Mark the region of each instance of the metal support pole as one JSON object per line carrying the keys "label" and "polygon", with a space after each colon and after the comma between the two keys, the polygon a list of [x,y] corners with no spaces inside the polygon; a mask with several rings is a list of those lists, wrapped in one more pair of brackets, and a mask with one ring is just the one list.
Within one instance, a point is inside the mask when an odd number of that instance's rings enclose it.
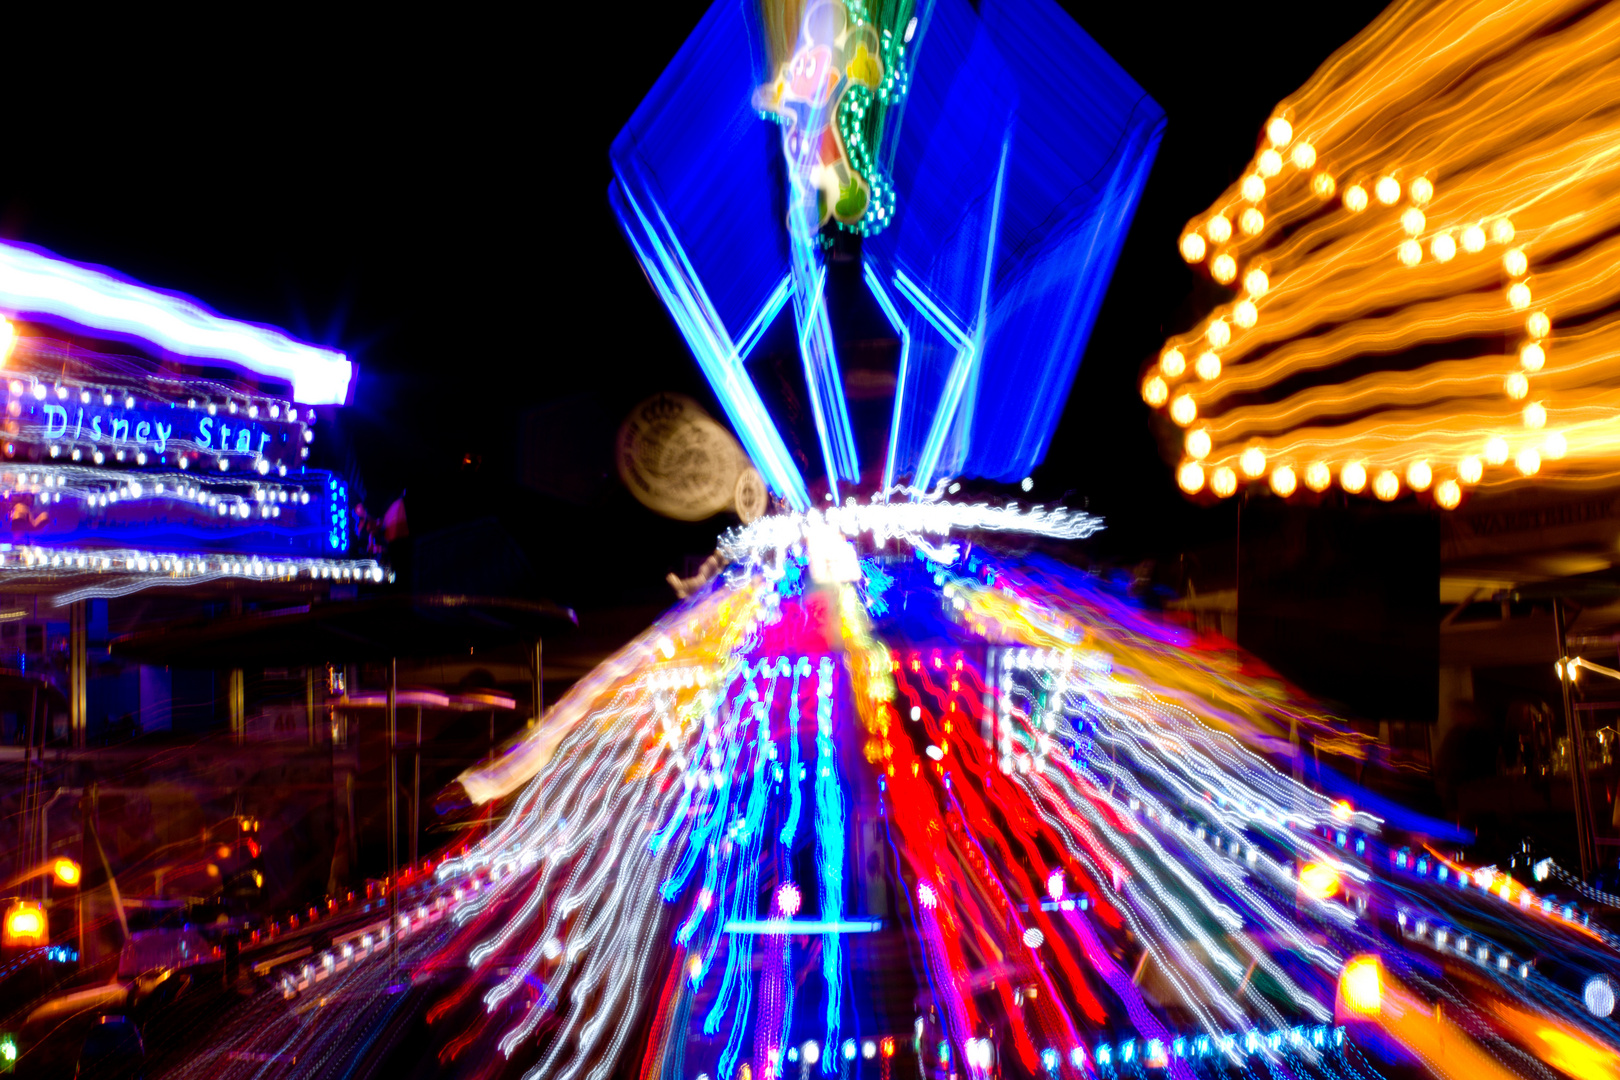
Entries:
{"label": "metal support pole", "polygon": [[421,750],[423,735],[423,708],[419,704],[416,708],[416,726],[413,747],[414,766],[413,786],[411,804],[410,863],[413,869],[417,866],[419,855],[420,807],[422,755]]}
{"label": "metal support pole", "polygon": [[311,667],[305,667],[305,692],[306,718],[308,730],[308,746],[312,749],[317,746],[317,725],[315,707],[315,669]]}
{"label": "metal support pole", "polygon": [[25,755],[25,777],[22,806],[19,821],[18,864],[15,869],[19,875],[24,871],[31,850],[32,828],[33,777],[34,773],[32,756],[33,752],[34,731],[37,712],[36,691],[31,691]]}
{"label": "metal support pole", "polygon": [[245,674],[243,668],[234,668],[229,670],[228,683],[228,699],[230,727],[233,742],[239,745],[245,743]]}
{"label": "metal support pole", "polygon": [[398,829],[399,825],[398,788],[397,659],[391,659],[389,665],[387,700],[388,775],[389,779],[388,813],[389,819],[388,846],[389,872],[389,935],[391,959],[398,963],[399,860]]}
{"label": "metal support pole", "polygon": [[1576,828],[1576,836],[1582,879],[1589,882],[1596,867],[1593,823],[1589,797],[1582,728],[1572,702],[1573,673],[1567,648],[1566,614],[1563,599],[1555,599],[1553,609],[1560,661],[1558,665],[1566,732],[1570,745],[1571,786]]}
{"label": "metal support pole", "polygon": [[70,605],[69,703],[70,725],[70,745],[76,749],[85,748],[87,739],[87,678],[88,656],[87,618],[86,601],[78,601]]}
{"label": "metal support pole", "polygon": [[542,640],[536,639],[533,649],[531,660],[531,692],[532,714],[529,726],[537,725],[543,717],[544,712],[543,695],[543,669]]}
{"label": "metal support pole", "polygon": [[86,875],[92,863],[90,856],[91,846],[91,819],[95,797],[95,783],[91,782],[80,799],[81,821],[81,837],[80,854],[81,878],[76,894],[77,949],[81,971],[91,966],[91,959],[86,951],[85,920],[85,905],[86,895],[89,891]]}

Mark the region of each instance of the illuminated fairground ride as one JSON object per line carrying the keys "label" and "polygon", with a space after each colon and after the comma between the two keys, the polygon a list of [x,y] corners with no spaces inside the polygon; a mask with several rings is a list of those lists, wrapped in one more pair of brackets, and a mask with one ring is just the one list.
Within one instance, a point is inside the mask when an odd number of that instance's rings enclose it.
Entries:
{"label": "illuminated fairground ride", "polygon": [[[780,1077],[1368,1077],[1423,1070],[1454,1080],[1518,1077],[1620,1078],[1620,1030],[1612,1017],[1620,953],[1601,895],[1545,861],[1517,876],[1465,862],[1457,832],[1358,791],[1332,767],[1367,754],[1362,740],[1231,645],[1163,621],[1106,581],[1027,548],[1089,536],[1102,523],[1078,511],[947,502],[942,476],[1020,477],[1042,454],[1156,143],[1162,114],[1098,48],[1046,1],[767,7],[724,0],[709,12],[614,146],[614,199],[628,236],[780,505],[722,540],[726,569],[581,682],[505,753],[462,774],[459,795],[502,811],[490,832],[442,863],[422,899],[402,902],[395,927],[418,983],[447,986],[427,1011],[447,1073],[728,1080]],[[860,236],[861,276],[902,342],[881,470],[864,470],[824,296],[838,231]],[[746,359],[789,300],[830,505],[816,506],[791,439],[774,422]],[[284,977],[284,995],[332,1000],[355,976],[350,942]],[[301,1020],[336,1049],[347,1028]]]}
{"label": "illuminated fairground ride", "polygon": [[1608,487],[1619,477],[1620,367],[1616,366],[1620,199],[1615,160],[1620,151],[1620,10],[1612,4],[1535,1],[1516,3],[1395,3],[1275,109],[1246,174],[1182,232],[1180,253],[1230,293],[1196,327],[1172,337],[1142,378],[1142,398],[1168,415],[1182,457],[1177,480],[1188,494],[1225,499],[1247,483],[1306,500],[1332,487],[1389,501],[1410,492],[1449,511],[1472,489],[1518,486]]}

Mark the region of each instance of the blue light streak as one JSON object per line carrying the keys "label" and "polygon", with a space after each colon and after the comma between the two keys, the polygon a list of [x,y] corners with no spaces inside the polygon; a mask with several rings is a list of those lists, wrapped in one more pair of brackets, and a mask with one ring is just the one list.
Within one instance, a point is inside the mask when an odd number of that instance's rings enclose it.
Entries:
{"label": "blue light streak", "polygon": [[791,276],[784,276],[776,289],[767,299],[765,304],[753,321],[742,334],[737,345],[737,354],[744,362],[751,356],[755,347],[775,320],[792,295],[793,285]]}
{"label": "blue light streak", "polygon": [[[816,794],[817,867],[823,920],[835,924],[843,922],[844,897],[843,876],[845,829],[844,800],[837,774],[835,748],[832,738],[832,696],[835,669],[831,658],[822,657],[818,671]],[[842,955],[839,933],[827,932],[822,937],[823,975],[827,985],[826,1030],[825,1046],[837,1045],[842,1011]],[[836,1064],[831,1054],[822,1057],[824,1075],[836,1071]]]}
{"label": "blue light streak", "polygon": [[[690,265],[672,233],[654,225],[622,180],[610,191],[610,201],[638,260],[676,322],[749,455],[772,490],[799,510],[809,509],[810,500],[802,478],[743,365],[742,355],[733,344],[700,283],[682,272]],[[778,295],[773,291],[753,324],[769,325],[765,314]],[[753,334],[755,342],[763,332],[762,328]]]}
{"label": "blue light streak", "polygon": [[723,930],[729,934],[833,935],[875,932],[882,929],[882,920],[808,920],[773,919],[769,920],[728,920]]}
{"label": "blue light streak", "polygon": [[[973,330],[971,345],[965,344],[958,350],[940,403],[936,408],[932,425],[918,464],[913,485],[920,493],[927,489],[938,466],[947,436],[956,423],[957,415],[976,360],[983,352],[990,313],[990,283],[1000,226],[1011,134],[1003,139],[985,245],[978,311]],[[963,438],[972,433],[969,424]]]}
{"label": "blue light streak", "polygon": [[825,296],[825,267],[820,265],[809,241],[795,230],[792,240],[795,313],[799,330],[799,348],[833,502],[838,502],[837,484],[840,478],[854,482],[859,481],[859,467],[852,428],[844,395]]}
{"label": "blue light streak", "polygon": [[790,796],[790,807],[780,834],[780,840],[782,844],[791,846],[796,836],[801,810],[801,773],[799,739],[800,695],[800,679],[811,672],[809,658],[801,657],[793,669],[793,681],[788,734],[789,762],[786,780]]}
{"label": "blue light streak", "polygon": [[870,262],[864,262],[862,270],[869,289],[888,321],[899,337],[901,344],[895,396],[882,484],[885,491],[894,486],[895,466],[900,437],[901,421],[905,406],[905,389],[907,384],[911,338],[910,330],[883,286],[880,278]]}
{"label": "blue light streak", "polygon": [[64,259],[42,248],[16,243],[0,243],[0,310],[39,321],[77,327],[143,343],[176,357],[224,361],[264,376],[288,380],[297,401],[317,405],[347,404],[354,368],[342,352],[303,343],[272,327],[227,319],[188,295],[151,288],[107,269]]}

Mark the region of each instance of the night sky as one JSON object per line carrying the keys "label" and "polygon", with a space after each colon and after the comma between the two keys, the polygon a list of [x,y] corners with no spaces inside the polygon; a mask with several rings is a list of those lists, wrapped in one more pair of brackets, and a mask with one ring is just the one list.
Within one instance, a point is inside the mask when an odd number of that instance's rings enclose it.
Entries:
{"label": "night sky", "polygon": [[[129,25],[63,26],[38,48],[12,48],[1,68],[7,108],[0,173],[0,234],[197,296],[227,315],[280,325],[309,340],[345,349],[361,368],[354,406],[320,446],[327,465],[360,477],[374,513],[405,491],[415,530],[492,515],[528,550],[541,589],[571,604],[668,600],[662,574],[706,553],[728,517],[688,526],[658,519],[632,501],[612,472],[612,436],[631,404],[662,389],[686,392],[714,407],[692,360],[622,240],[606,204],[608,144],[702,13],[700,2],[614,8],[616,25],[545,26],[388,11],[376,20],[185,23],[144,16]],[[1168,130],[1049,457],[1036,473],[1036,500],[1088,506],[1110,522],[1092,554],[1124,562],[1207,546],[1234,530],[1233,510],[1194,507],[1179,496],[1135,387],[1140,369],[1168,333],[1193,321],[1195,278],[1174,251],[1180,227],[1240,173],[1274,104],[1379,12],[1379,5],[1067,5],[1080,22],[1167,111]]]}

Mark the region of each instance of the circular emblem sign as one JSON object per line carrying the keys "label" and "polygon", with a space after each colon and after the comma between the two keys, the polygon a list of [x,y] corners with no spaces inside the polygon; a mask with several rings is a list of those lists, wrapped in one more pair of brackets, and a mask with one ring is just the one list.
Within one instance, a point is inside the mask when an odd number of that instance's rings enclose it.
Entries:
{"label": "circular emblem sign", "polygon": [[746,467],[738,474],[734,489],[733,508],[744,524],[750,523],[764,515],[769,507],[768,492],[762,477],[757,470],[751,467]]}
{"label": "circular emblem sign", "polygon": [[739,473],[748,468],[745,455],[729,432],[703,410],[694,400],[679,394],[661,394],[639,404],[622,425],[618,435],[616,458],[621,479],[639,501],[657,513],[679,520],[694,521],[705,519],[731,507],[737,494]]}

